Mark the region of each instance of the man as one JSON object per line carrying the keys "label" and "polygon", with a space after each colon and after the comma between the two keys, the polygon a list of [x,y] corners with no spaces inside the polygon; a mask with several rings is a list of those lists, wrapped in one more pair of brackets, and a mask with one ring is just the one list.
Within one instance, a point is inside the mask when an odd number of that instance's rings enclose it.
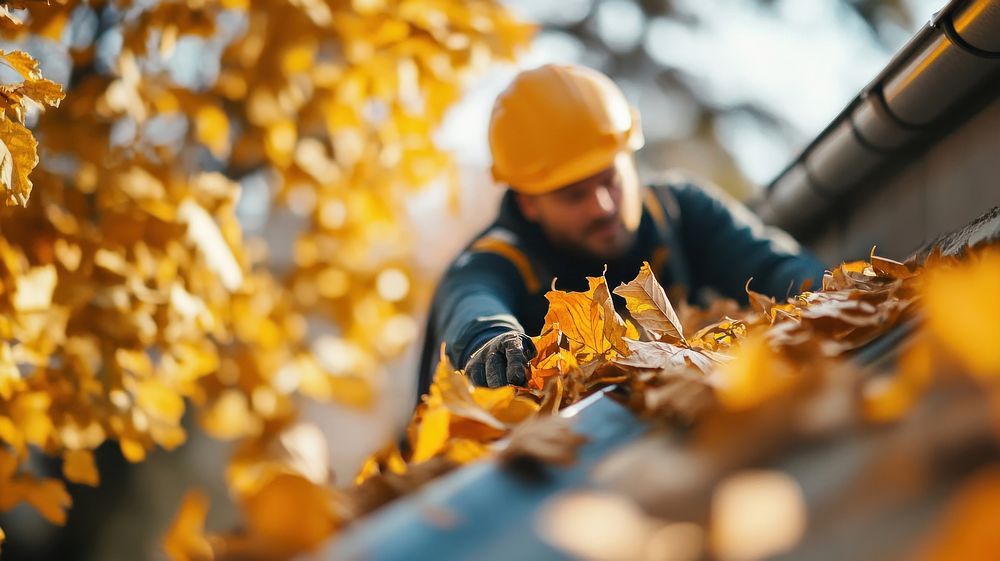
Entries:
{"label": "man", "polygon": [[561,290],[586,290],[586,276],[598,276],[604,271],[611,289],[634,278],[646,260],[664,286],[680,285],[695,303],[707,289],[746,302],[745,283],[752,277],[754,290],[782,298],[806,280],[820,281],[825,268],[801,251],[785,233],[766,230],[754,215],[716,188],[683,183],[643,187],[637,177],[633,154],[643,143],[637,115],[612,80],[596,71],[576,66],[548,65],[519,74],[494,105],[489,134],[495,180],[509,186],[496,221],[472,242],[451,265],[435,293],[425,338],[419,385],[421,394],[427,391],[443,340],[448,358],[478,385],[525,384],[527,362],[536,354],[528,334],[539,334],[548,305],[544,295],[555,278]]}

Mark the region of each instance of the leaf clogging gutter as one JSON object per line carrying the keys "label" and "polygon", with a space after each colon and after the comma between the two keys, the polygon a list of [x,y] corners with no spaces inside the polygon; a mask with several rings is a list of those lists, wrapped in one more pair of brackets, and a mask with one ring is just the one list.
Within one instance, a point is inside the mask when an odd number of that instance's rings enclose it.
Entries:
{"label": "leaf clogging gutter", "polygon": [[898,52],[889,63],[766,189],[762,197],[751,204],[765,221],[800,234],[828,214],[837,200],[849,193],[874,172],[913,154],[911,147],[937,139],[949,130],[953,114],[974,99],[993,99],[1000,95],[1000,0],[952,0],[939,12]]}

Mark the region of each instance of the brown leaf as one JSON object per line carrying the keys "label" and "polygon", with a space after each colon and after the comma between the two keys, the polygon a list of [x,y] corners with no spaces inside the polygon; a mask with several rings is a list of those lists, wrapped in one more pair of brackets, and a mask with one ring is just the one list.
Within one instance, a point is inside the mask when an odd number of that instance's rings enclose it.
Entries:
{"label": "brown leaf", "polygon": [[873,270],[880,275],[898,279],[904,279],[912,277],[915,274],[903,263],[886,258],[877,256],[872,254],[870,259]]}
{"label": "brown leaf", "polygon": [[545,416],[530,419],[517,426],[510,434],[510,439],[499,454],[500,461],[508,465],[526,460],[552,465],[568,466],[575,462],[577,449],[589,440],[585,436],[572,431],[572,422],[568,419],[556,416]]}
{"label": "brown leaf", "polygon": [[774,298],[762,294],[749,289],[752,278],[747,281],[745,288],[751,307],[763,316],[773,321],[773,317],[771,310],[776,304]]}
{"label": "brown leaf", "polygon": [[615,289],[614,293],[625,298],[627,307],[633,319],[643,327],[660,339],[672,342],[684,341],[683,327],[668,298],[663,288],[657,281],[648,263],[644,263],[638,275],[634,280]]}
{"label": "brown leaf", "polygon": [[691,422],[703,411],[715,403],[713,387],[703,377],[686,370],[671,369],[658,372],[642,392],[642,412],[646,415],[668,420],[678,419],[684,422]]}
{"label": "brown leaf", "polygon": [[674,345],[660,341],[650,341],[650,342],[626,340],[630,351],[629,356],[623,358],[615,359],[615,364],[637,368],[657,370],[669,368],[684,368],[690,365],[702,373],[707,374],[713,369],[717,357],[711,356],[700,350]]}
{"label": "brown leaf", "polygon": [[427,461],[413,465],[404,473],[395,473],[391,472],[373,475],[361,483],[341,492],[336,504],[341,518],[345,520],[354,520],[372,512],[397,499],[413,492],[432,480],[459,467],[461,464],[443,456],[439,456]]}

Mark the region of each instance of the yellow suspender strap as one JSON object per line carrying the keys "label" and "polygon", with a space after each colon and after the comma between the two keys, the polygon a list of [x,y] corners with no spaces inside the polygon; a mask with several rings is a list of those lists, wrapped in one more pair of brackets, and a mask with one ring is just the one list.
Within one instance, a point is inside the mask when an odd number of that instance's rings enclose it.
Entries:
{"label": "yellow suspender strap", "polygon": [[515,265],[529,293],[538,293],[541,288],[540,282],[527,256],[512,244],[498,238],[487,235],[474,242],[470,249],[474,251],[490,252],[500,255]]}

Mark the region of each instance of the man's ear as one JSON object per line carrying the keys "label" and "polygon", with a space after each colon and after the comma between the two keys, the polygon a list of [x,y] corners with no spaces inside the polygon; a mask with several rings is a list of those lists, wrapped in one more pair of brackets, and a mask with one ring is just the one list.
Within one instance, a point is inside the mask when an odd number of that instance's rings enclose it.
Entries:
{"label": "man's ear", "polygon": [[515,192],[514,194],[514,198],[523,216],[529,221],[534,222],[538,222],[538,213],[535,198],[531,196]]}

